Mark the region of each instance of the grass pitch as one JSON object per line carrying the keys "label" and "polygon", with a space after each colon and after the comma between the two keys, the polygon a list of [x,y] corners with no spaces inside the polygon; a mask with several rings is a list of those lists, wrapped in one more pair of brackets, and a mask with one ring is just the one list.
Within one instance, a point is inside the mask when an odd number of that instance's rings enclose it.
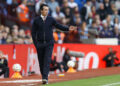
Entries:
{"label": "grass pitch", "polygon": [[93,78],[86,79],[76,80],[63,82],[50,84],[46,86],[120,86],[120,75],[113,75],[111,76],[104,76]]}

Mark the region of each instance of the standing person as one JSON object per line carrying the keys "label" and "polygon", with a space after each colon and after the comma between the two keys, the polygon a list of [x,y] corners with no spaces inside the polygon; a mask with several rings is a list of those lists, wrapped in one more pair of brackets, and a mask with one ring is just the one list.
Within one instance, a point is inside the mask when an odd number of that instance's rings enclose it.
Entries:
{"label": "standing person", "polygon": [[64,31],[75,30],[76,30],[76,27],[72,26],[69,27],[61,25],[62,24],[57,23],[55,19],[49,16],[48,15],[49,9],[48,5],[44,4],[43,3],[40,7],[40,9],[41,15],[34,19],[33,25],[32,27],[32,31],[31,35],[32,33],[33,42],[36,48],[38,54],[38,58],[40,66],[40,70],[42,75],[42,84],[48,84],[48,76],[49,70],[51,59],[52,52],[53,50],[54,42],[53,35],[53,31],[52,26],[56,26],[55,27],[60,29]]}
{"label": "standing person", "polygon": [[112,67],[116,65],[120,66],[118,65],[120,64],[115,64],[115,60],[119,61],[119,60],[116,55],[116,53],[118,52],[114,51],[113,50],[110,46],[109,51],[109,52],[103,59],[103,61],[106,61],[106,67]]}
{"label": "standing person", "polygon": [[8,78],[9,76],[9,72],[8,63],[7,59],[3,56],[3,52],[1,50],[0,53],[0,69],[3,71],[0,72],[0,76],[4,74],[4,78]]}
{"label": "standing person", "polygon": [[29,8],[27,6],[27,0],[23,0],[23,2],[17,7],[17,11],[18,19],[22,22],[29,22]]}

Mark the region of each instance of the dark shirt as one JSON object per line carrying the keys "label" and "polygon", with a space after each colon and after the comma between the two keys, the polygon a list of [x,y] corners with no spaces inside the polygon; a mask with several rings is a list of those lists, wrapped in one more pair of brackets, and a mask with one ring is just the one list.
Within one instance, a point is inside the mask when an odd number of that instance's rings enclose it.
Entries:
{"label": "dark shirt", "polygon": [[[114,54],[112,53],[110,53],[106,55],[103,59],[105,62],[106,60],[106,67],[110,67],[114,66],[114,60],[120,60],[116,57],[113,57]],[[107,58],[111,57],[113,59],[110,60]]]}
{"label": "dark shirt", "polygon": [[35,18],[33,23],[32,30],[32,35],[33,41],[35,45],[36,46],[38,42],[47,43],[52,42],[50,41],[54,42],[53,33],[53,28],[52,27],[54,26],[59,29],[65,31],[69,31],[69,28],[60,24],[53,18],[49,16],[48,15],[45,21],[43,21],[43,20],[40,16],[36,18]]}
{"label": "dark shirt", "polygon": [[107,15],[107,11],[103,9],[102,11],[102,9],[98,9],[97,12],[100,16],[100,19],[103,20],[105,19]]}
{"label": "dark shirt", "polygon": [[8,62],[7,59],[0,59],[0,65],[5,65],[7,67],[8,66]]}
{"label": "dark shirt", "polygon": [[63,59],[63,61],[66,65],[69,60],[70,60],[70,56],[68,54],[64,54]]}
{"label": "dark shirt", "polygon": [[114,36],[113,32],[111,31],[113,30],[107,29],[102,29],[100,32],[99,36],[102,38],[113,38]]}

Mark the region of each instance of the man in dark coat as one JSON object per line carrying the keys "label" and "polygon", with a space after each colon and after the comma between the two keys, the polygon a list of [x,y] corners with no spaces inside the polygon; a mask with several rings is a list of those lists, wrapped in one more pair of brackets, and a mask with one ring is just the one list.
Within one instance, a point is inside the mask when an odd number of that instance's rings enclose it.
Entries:
{"label": "man in dark coat", "polygon": [[31,32],[32,36],[33,42],[36,48],[38,55],[38,60],[40,65],[40,69],[42,77],[42,84],[48,84],[48,77],[50,65],[52,53],[54,44],[53,33],[53,29],[52,27],[54,26],[59,29],[65,31],[74,30],[78,29],[76,27],[72,26],[69,27],[65,26],[62,25],[57,22],[56,21],[55,19],[49,16],[48,15],[49,9],[48,5],[44,4],[43,3],[40,7],[40,9],[41,15],[34,19],[34,21],[32,27],[32,34]]}
{"label": "man in dark coat", "polygon": [[114,64],[116,59],[117,61],[120,60],[116,57],[116,53],[118,52],[112,50],[114,49],[110,48],[109,48],[109,52],[103,59],[103,61],[106,61],[106,67],[112,67],[116,65]]}

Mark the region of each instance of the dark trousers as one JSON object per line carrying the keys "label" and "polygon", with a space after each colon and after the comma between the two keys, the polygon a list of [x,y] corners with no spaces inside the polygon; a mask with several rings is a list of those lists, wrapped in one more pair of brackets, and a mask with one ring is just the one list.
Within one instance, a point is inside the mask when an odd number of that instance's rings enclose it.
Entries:
{"label": "dark trousers", "polygon": [[9,68],[4,65],[5,64],[0,64],[0,70],[1,68],[0,76],[4,74],[4,78],[8,78],[9,76]]}
{"label": "dark trousers", "polygon": [[44,46],[37,48],[38,58],[39,63],[40,71],[42,75],[42,79],[47,79],[48,81],[48,76],[50,68],[51,58],[54,45],[55,44],[46,44],[46,46]]}

